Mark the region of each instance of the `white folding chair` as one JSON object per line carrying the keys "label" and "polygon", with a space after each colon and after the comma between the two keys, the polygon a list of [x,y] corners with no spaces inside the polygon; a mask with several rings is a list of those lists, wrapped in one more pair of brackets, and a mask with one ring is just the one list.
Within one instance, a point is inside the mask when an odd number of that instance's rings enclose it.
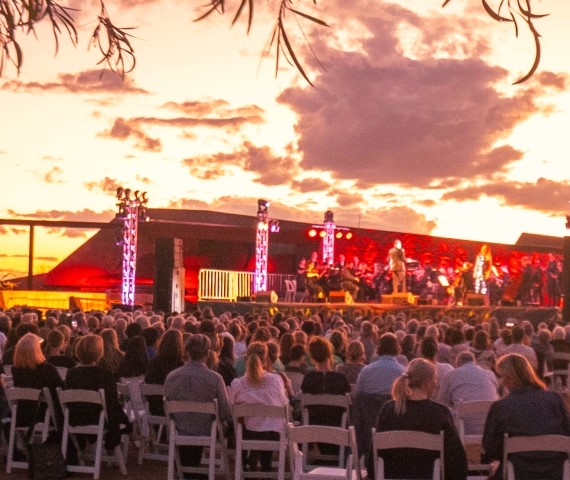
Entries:
{"label": "white folding chair", "polygon": [[[280,480],[284,480],[285,476],[285,460],[287,448],[286,430],[286,426],[289,421],[289,410],[288,405],[284,406],[276,406],[264,404],[235,404],[232,411],[235,430],[236,445],[235,464],[235,480],[242,480],[245,478],[264,478],[271,477]],[[279,435],[279,440],[273,440],[245,439],[243,435],[244,425],[245,419],[253,417],[274,418],[283,420],[283,428]],[[256,472],[244,471],[242,460],[242,452],[249,450],[268,451],[278,452],[278,460],[276,464],[277,472]]]}
{"label": "white folding chair", "polygon": [[[336,479],[359,480],[366,474],[361,470],[354,429],[352,426],[347,429],[335,427],[312,425],[295,427],[290,422],[287,430],[291,463],[291,470],[293,474],[293,480],[331,480]],[[340,467],[318,466],[310,470],[307,469],[303,460],[303,453],[299,449],[299,444],[304,444],[322,442],[350,449],[346,465]]]}
{"label": "white folding chair", "polygon": [[[10,387],[5,390],[8,404],[11,412],[6,468],[6,473],[11,473],[13,468],[28,469],[28,461],[14,461],[14,454],[19,445],[25,453],[25,436],[29,429],[30,425],[17,425],[17,414],[20,402],[24,401],[35,402],[34,411],[39,403],[46,402],[46,409],[43,418],[35,423],[30,440],[32,443],[39,436],[42,443],[47,440],[50,429],[55,428],[55,418],[53,412],[53,404],[51,401],[51,396],[48,389],[42,390],[38,389],[14,387]],[[49,404],[45,396],[49,396]]]}
{"label": "white folding chair", "polygon": [[[319,407],[338,407],[344,410],[338,427],[348,429],[350,415],[351,395],[348,393],[344,395],[322,394],[315,395],[311,394],[301,394],[302,425],[310,425],[310,417],[309,413],[310,407],[318,408]],[[303,459],[305,463],[304,468],[306,468],[308,463],[311,459],[328,460],[338,460],[338,466],[341,467],[345,464],[345,458],[346,448],[343,446],[340,447],[339,455],[313,454],[309,459],[309,453],[308,444],[303,444]]]}
{"label": "white folding chair", "polygon": [[397,448],[416,449],[426,450],[438,452],[439,457],[434,460],[432,480],[444,480],[444,434],[442,430],[439,434],[433,434],[416,431],[394,431],[376,432],[376,429],[372,429],[372,439],[374,466],[376,471],[375,480],[388,480],[385,476],[383,459],[378,454],[378,450],[397,449]]}
{"label": "white folding chair", "polygon": [[[104,454],[104,443],[105,425],[107,421],[107,413],[105,399],[105,393],[103,389],[97,391],[76,389],[63,390],[58,388],[58,396],[64,415],[64,419],[62,443],[62,453],[66,458],[69,439],[72,441],[78,453],[79,465],[67,465],[67,472],[92,473],[94,480],[98,480],[100,477],[101,461],[115,462],[119,467],[123,475],[127,475],[124,453],[120,445],[115,446],[113,455]],[[96,423],[84,425],[70,425],[70,407],[80,409],[87,404],[96,405],[101,409]],[[81,434],[92,435],[96,438],[94,447],[95,451],[92,465],[87,465],[84,461],[89,459],[87,452],[82,453],[76,436]]]}
{"label": "white folding chair", "polygon": [[551,359],[553,364],[555,364],[562,361],[567,362],[567,367],[554,369],[551,371],[545,372],[544,377],[549,380],[549,388],[552,390],[562,394],[567,393],[569,389],[568,383],[570,378],[570,353],[554,352]]}
{"label": "white folding chair", "polygon": [[[217,400],[210,402],[178,401],[165,401],[165,408],[169,424],[169,440],[168,463],[167,480],[174,480],[176,469],[178,473],[178,478],[183,478],[183,473],[207,473],[209,480],[215,480],[216,468],[229,480],[230,476],[225,437],[220,419]],[[194,435],[186,435],[178,430],[176,423],[177,416],[186,414],[210,415],[212,419],[209,435],[200,436]],[[209,451],[207,456],[203,458],[202,462],[208,466],[183,466],[181,460],[178,449],[179,446],[189,446],[208,447]],[[216,459],[216,454],[219,450],[220,459]]]}
{"label": "white folding chair", "polygon": [[[465,448],[474,447],[482,447],[482,432],[472,433],[465,434],[465,420],[471,418],[486,418],[490,408],[494,401],[492,400],[482,400],[478,401],[470,401],[466,402],[460,401],[454,413],[457,427],[460,438]],[[474,463],[469,463],[468,468],[469,472],[480,471],[489,472],[490,464]]]}
{"label": "white folding chair", "polygon": [[168,461],[168,452],[169,444],[167,439],[169,422],[166,415],[156,415],[151,413],[149,401],[151,397],[158,397],[162,400],[164,396],[164,385],[156,384],[150,384],[142,382],[138,385],[142,401],[143,411],[141,412],[136,409],[135,414],[139,416],[140,440],[140,447],[138,457],[138,464],[143,464],[143,459]]}
{"label": "white folding chair", "polygon": [[[561,435],[518,436],[514,437],[510,437],[505,433],[503,448],[503,480],[515,480],[515,472],[513,463],[509,459],[509,455],[514,453],[531,452],[560,452],[570,455],[570,437]],[[570,462],[567,458],[564,462],[562,480],[570,480]]]}
{"label": "white folding chair", "polygon": [[292,280],[285,280],[286,289],[286,293],[284,301],[287,303],[292,303],[295,301],[296,289],[296,284],[297,283]]}

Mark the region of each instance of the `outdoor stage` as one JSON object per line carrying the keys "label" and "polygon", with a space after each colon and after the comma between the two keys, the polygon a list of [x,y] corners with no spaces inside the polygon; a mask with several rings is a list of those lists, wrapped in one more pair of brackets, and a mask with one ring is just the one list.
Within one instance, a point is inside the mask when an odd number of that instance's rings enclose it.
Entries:
{"label": "outdoor stage", "polygon": [[373,317],[385,314],[396,314],[400,312],[405,312],[408,318],[416,318],[420,320],[428,318],[437,320],[447,315],[453,318],[464,318],[475,315],[486,320],[492,317],[497,317],[502,327],[508,319],[515,319],[519,321],[528,320],[532,322],[535,327],[542,322],[561,322],[562,310],[556,307],[514,306],[456,306],[434,305],[421,305],[382,303],[315,303],[253,302],[205,301],[198,301],[199,308],[211,307],[216,315],[226,312],[236,312],[240,314],[269,312],[273,314],[280,312],[286,315],[293,315],[300,311],[304,314],[315,314],[323,310],[334,311],[351,320],[361,316]]}

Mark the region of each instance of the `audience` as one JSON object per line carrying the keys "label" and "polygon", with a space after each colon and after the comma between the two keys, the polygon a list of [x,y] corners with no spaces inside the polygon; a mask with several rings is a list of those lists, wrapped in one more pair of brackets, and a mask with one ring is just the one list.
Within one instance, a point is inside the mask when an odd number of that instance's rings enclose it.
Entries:
{"label": "audience", "polygon": [[[211,309],[165,315],[161,312],[112,310],[106,313],[53,310],[45,313],[13,310],[0,313],[0,352],[4,366],[10,365],[15,385],[45,385],[53,390],[62,383],[54,366],[69,368],[66,388],[105,388],[110,430],[105,443],[110,447],[118,443],[121,432],[131,430],[127,419],[118,403],[115,385],[120,377],[164,385],[175,371],[179,388],[184,374],[192,371],[193,380],[183,388],[190,397],[209,391],[209,398],[227,398],[226,387],[230,387],[232,402],[260,402],[297,407],[289,379],[283,372],[295,372],[303,374],[301,389],[304,393],[345,394],[354,390],[350,421],[355,427],[360,454],[370,453],[370,428],[378,425],[378,413],[390,425],[405,424],[416,416],[414,429],[425,429],[438,422],[445,423],[448,410],[437,410],[432,400],[438,400],[449,408],[456,408],[460,401],[487,399],[496,401],[489,417],[466,422],[467,433],[482,432],[484,426],[486,455],[489,460],[501,460],[502,433],[557,432],[568,435],[564,407],[558,395],[544,390],[540,377],[553,368],[565,368],[567,362],[551,359],[556,352],[570,352],[570,343],[566,340],[570,329],[551,323],[537,325],[536,331],[530,321],[509,319],[502,329],[498,320],[457,313],[417,319],[411,318],[404,312],[389,312],[379,315],[357,310],[343,314],[324,307],[316,315],[301,311],[283,314],[224,312],[217,317]],[[274,438],[283,428],[282,422],[267,422],[263,419],[246,420],[246,438]],[[519,470],[524,470],[529,478],[549,478],[545,470],[526,468],[532,461],[558,472],[558,458],[539,454],[538,459],[523,456],[517,459]],[[327,408],[311,408],[310,423],[338,425],[342,411]],[[268,470],[271,458],[269,454],[251,451],[245,462],[248,468]],[[448,462],[461,462],[464,453],[453,450],[446,460],[446,468],[457,469],[451,478],[462,478],[461,465],[449,466]],[[43,339],[43,355],[28,355],[23,365],[17,346],[38,347]],[[162,398],[149,399],[151,413],[163,414]],[[199,457],[197,451],[184,451],[184,463],[194,464]],[[75,412],[72,421],[79,421],[96,412]],[[184,363],[193,344],[195,357]],[[525,358],[524,368],[514,359]],[[413,383],[416,368],[420,379]],[[229,410],[224,413],[224,421],[229,420]],[[523,412],[512,418],[510,411]],[[399,458],[391,465],[399,468]],[[418,404],[418,395],[426,401]],[[402,396],[402,380],[406,380]]]}

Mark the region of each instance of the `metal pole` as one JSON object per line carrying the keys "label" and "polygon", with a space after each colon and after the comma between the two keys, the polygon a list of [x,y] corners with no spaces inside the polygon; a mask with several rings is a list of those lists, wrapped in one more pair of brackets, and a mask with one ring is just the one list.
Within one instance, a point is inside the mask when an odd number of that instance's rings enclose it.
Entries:
{"label": "metal pole", "polygon": [[34,242],[34,226],[30,224],[29,235],[29,241],[28,264],[28,271],[27,290],[33,290],[33,276]]}

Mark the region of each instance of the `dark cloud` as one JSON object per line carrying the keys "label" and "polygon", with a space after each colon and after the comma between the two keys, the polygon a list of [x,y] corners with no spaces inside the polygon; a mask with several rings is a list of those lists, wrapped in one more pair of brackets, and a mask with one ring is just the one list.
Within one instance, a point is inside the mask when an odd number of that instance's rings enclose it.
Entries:
{"label": "dark cloud", "polygon": [[274,155],[268,146],[258,147],[249,142],[245,143],[231,153],[219,153],[211,155],[183,159],[183,164],[189,168],[190,174],[201,179],[215,179],[226,175],[232,166],[241,168],[256,175],[256,181],[265,185],[282,185],[287,184],[298,169],[297,162],[288,156],[283,157]]}
{"label": "dark cloud", "polygon": [[19,80],[11,80],[3,82],[0,86],[0,90],[7,90],[15,92],[40,92],[44,91],[48,92],[73,93],[122,94],[148,94],[146,90],[134,86],[134,82],[130,80],[124,80],[119,76],[108,70],[89,70],[75,74],[59,74],[57,82],[23,82]]}
{"label": "dark cloud", "polygon": [[539,178],[536,182],[510,182],[500,178],[494,183],[469,187],[448,192],[442,196],[442,200],[454,200],[461,201],[476,200],[484,196],[497,198],[501,200],[504,205],[534,209],[551,214],[567,214],[569,210],[568,204],[570,197],[570,182],[559,182],[543,178]]}
{"label": "dark cloud", "polygon": [[257,147],[248,142],[244,142],[244,153],[245,161],[244,167],[246,171],[254,172],[257,176],[256,180],[265,185],[282,185],[288,183],[298,169],[297,162],[290,157],[285,157],[275,156],[268,147]]}
{"label": "dark cloud", "polygon": [[139,122],[124,119],[119,117],[115,121],[111,129],[100,133],[99,136],[109,138],[121,140],[126,140],[130,138],[134,139],[136,148],[140,150],[151,152],[158,152],[162,150],[162,145],[160,139],[156,138],[152,138],[145,133],[143,129],[139,127]]}
{"label": "dark cloud", "polygon": [[151,137],[145,132],[145,128],[154,126],[181,129],[180,137],[186,139],[193,140],[197,137],[193,132],[184,130],[201,127],[220,129],[229,134],[236,133],[244,126],[250,124],[260,124],[264,121],[262,109],[253,105],[235,108],[229,108],[227,102],[223,100],[212,100],[208,102],[192,101],[182,103],[168,102],[162,106],[166,109],[181,112],[186,116],[170,117],[138,117],[127,119],[117,118],[110,130],[102,132],[98,136],[120,140],[134,139],[136,148],[145,151],[155,152],[161,151],[162,147],[160,139]]}
{"label": "dark cloud", "polygon": [[[464,178],[485,177],[496,172],[505,172],[522,157],[522,153],[504,142],[515,127],[537,112],[547,113],[551,107],[540,105],[547,86],[562,85],[567,76],[548,74],[512,91],[509,98],[495,88],[497,82],[508,83],[507,72],[501,68],[488,65],[479,57],[488,47],[486,41],[459,19],[446,15],[444,19],[422,19],[401,7],[376,5],[366,10],[366,17],[360,18],[372,35],[362,44],[362,51],[339,51],[317,38],[314,47],[327,70],[316,79],[317,88],[295,87],[287,89],[278,99],[298,113],[297,133],[299,149],[303,155],[301,166],[307,170],[330,170],[339,179],[354,179],[362,189],[377,184],[394,183],[409,186],[427,187],[433,182],[456,182]],[[424,46],[415,57],[405,56],[397,36],[408,27],[412,31],[421,24],[423,35],[418,41]],[[363,11],[350,4],[353,13]]]}
{"label": "dark cloud", "polygon": [[323,180],[319,178],[307,178],[305,179],[291,182],[291,186],[293,189],[303,193],[315,192],[328,190],[329,184]]}
{"label": "dark cloud", "polygon": [[418,233],[430,235],[437,225],[435,221],[429,219],[424,215],[407,206],[395,206],[397,207],[367,210],[365,215],[361,217],[361,224],[363,228],[372,228],[382,230]]}
{"label": "dark cloud", "polygon": [[105,193],[110,193],[115,194],[117,189],[121,184],[118,180],[109,177],[105,177],[99,181],[88,182],[84,182],[84,186],[90,191],[101,191]]}
{"label": "dark cloud", "polygon": [[341,207],[349,207],[357,205],[361,205],[365,202],[361,194],[348,191],[333,190],[329,193],[336,196],[337,203]]}

